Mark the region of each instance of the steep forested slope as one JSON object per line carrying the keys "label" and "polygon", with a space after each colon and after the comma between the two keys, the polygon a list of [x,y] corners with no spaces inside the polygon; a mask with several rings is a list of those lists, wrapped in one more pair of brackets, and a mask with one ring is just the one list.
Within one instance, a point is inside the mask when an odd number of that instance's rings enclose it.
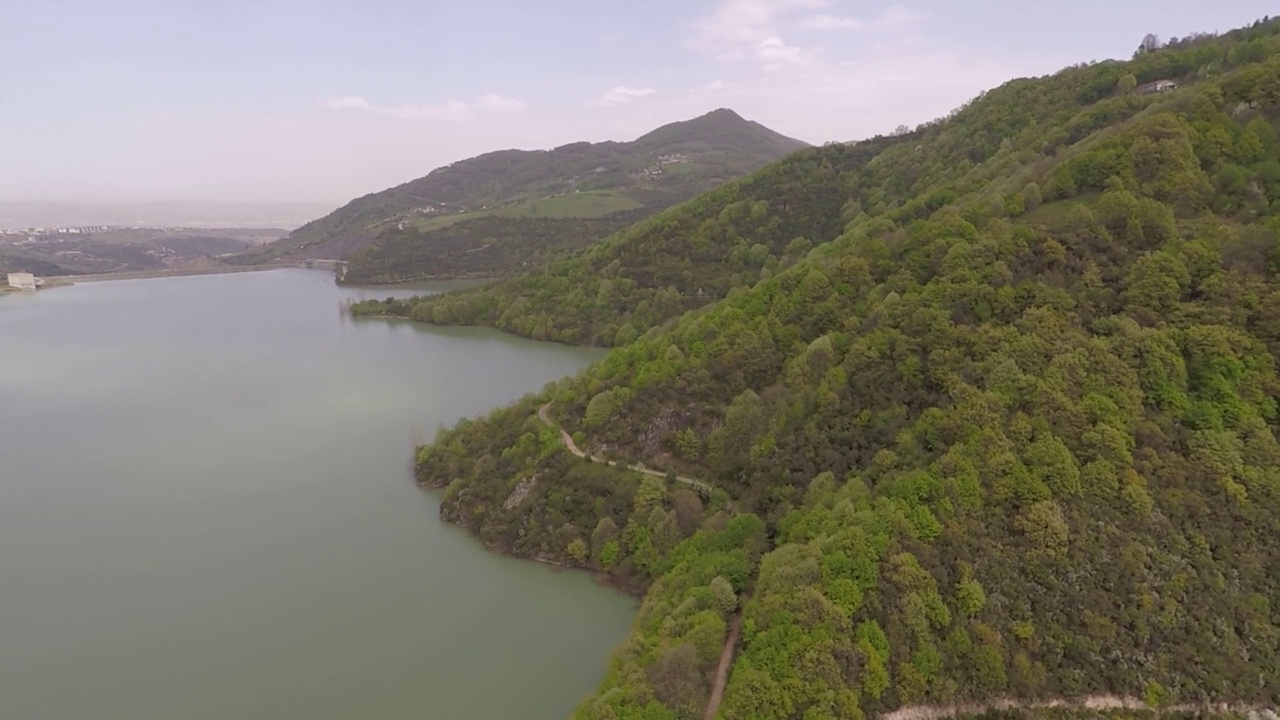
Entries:
{"label": "steep forested slope", "polygon": [[499,277],[546,264],[561,256],[590,245],[656,212],[655,207],[643,206],[635,209],[615,211],[600,217],[510,217],[484,215],[465,221],[428,229],[391,227],[379,233],[372,243],[346,257],[344,282],[382,284],[418,278]]}
{"label": "steep forested slope", "polygon": [[[1280,706],[1280,375],[1280,23],[1268,22],[1218,38],[1198,38],[1123,62],[1070,68],[1052,77],[1011,82],[909,138],[889,139],[846,167],[822,161],[860,147],[813,150],[673,211],[545,273],[489,290],[406,307],[420,317],[439,308],[505,303],[503,327],[534,306],[542,322],[565,329],[580,306],[540,306],[539,283],[562,282],[619,246],[614,276],[635,279],[687,259],[685,290],[718,278],[709,267],[715,252],[663,224],[698,226],[735,208],[765,203],[755,225],[790,222],[831,230],[833,239],[735,287],[714,286],[725,298],[695,313],[678,304],[644,318],[667,324],[627,343],[585,372],[485,418],[461,423],[418,452],[419,481],[446,489],[442,513],[503,550],[598,569],[632,585],[650,583],[642,611],[582,718],[696,718],[706,700],[719,644],[740,612],[744,630],[720,718],[857,718],[905,706],[1004,697],[1039,699],[1109,694],[1143,698],[1151,706],[1227,701]],[[536,412],[544,402],[581,447],[699,478],[717,489],[702,498],[681,486],[573,458]],[[632,310],[599,302],[578,340],[600,340]],[[815,217],[790,217],[786,205],[811,185]],[[1182,83],[1172,92],[1144,94],[1138,88],[1160,78]],[[728,254],[740,242],[717,234],[697,241]]]}
{"label": "steep forested slope", "polygon": [[652,326],[725,296],[733,287],[748,286],[802,259],[815,244],[835,239],[846,222],[841,210],[855,211],[846,189],[856,175],[885,147],[909,141],[910,137],[878,138],[852,146],[832,145],[801,151],[742,180],[735,181],[638,224],[583,251],[484,288],[432,298],[409,299],[389,305],[363,304],[355,308],[356,313],[396,314],[438,324],[485,324],[539,339],[606,346],[627,344]]}
{"label": "steep forested slope", "polygon": [[339,209],[296,230],[290,236],[252,256],[266,261],[282,257],[346,258],[348,281],[389,281],[415,277],[472,274],[507,274],[541,262],[543,256],[577,249],[659,211],[807,146],[722,108],[695,119],[669,124],[630,142],[574,143],[546,151],[507,150],[490,153],[442,167],[417,180],[354,200]]}

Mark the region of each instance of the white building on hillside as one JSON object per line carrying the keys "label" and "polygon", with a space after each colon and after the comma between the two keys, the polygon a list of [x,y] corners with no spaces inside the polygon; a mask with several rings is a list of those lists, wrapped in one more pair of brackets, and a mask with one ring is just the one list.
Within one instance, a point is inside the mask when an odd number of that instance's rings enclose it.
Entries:
{"label": "white building on hillside", "polygon": [[20,273],[9,273],[7,277],[9,286],[15,288],[22,290],[35,290],[37,285],[34,275],[30,273]]}

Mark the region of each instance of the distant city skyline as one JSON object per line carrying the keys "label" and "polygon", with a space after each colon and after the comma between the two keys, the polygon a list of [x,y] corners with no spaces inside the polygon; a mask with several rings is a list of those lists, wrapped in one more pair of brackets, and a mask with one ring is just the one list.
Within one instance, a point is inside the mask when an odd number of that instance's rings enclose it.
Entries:
{"label": "distant city skyline", "polygon": [[1013,78],[1049,74],[1069,64],[1130,56],[1147,32],[1166,37],[1231,30],[1275,11],[1267,2],[1199,3],[1180,8],[1150,0],[1122,4],[1088,0],[1034,7],[1008,0],[969,5],[931,0],[886,3],[834,0],[665,0],[614,7],[578,0],[549,0],[536,4],[499,0],[442,5],[396,0],[272,0],[199,3],[188,0],[17,0],[0,11],[7,38],[0,46],[0,94],[8,100],[0,119],[0,199],[100,203],[156,201],[309,202],[332,205],[418,177],[437,167],[490,150],[548,148],[574,141],[628,140],[663,124],[726,106],[779,132],[813,143],[855,140],[941,117],[977,94]]}

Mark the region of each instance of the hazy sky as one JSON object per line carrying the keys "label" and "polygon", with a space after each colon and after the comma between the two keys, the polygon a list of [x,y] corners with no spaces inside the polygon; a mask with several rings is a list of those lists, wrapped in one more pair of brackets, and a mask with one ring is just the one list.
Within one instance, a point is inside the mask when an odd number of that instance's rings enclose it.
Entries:
{"label": "hazy sky", "polygon": [[133,0],[0,0],[0,199],[341,201],[422,175],[437,166],[497,148],[546,148],[577,140],[630,139],[658,125],[725,106],[808,143],[856,139],[943,115],[978,92],[1016,76],[1046,74],[1073,62],[1129,56],[1147,31],[1166,36],[1235,28],[1276,10],[1264,0],[1218,2],[1079,0],[1068,2],[905,0],[900,4],[858,0],[648,0],[626,3],[591,0]]}

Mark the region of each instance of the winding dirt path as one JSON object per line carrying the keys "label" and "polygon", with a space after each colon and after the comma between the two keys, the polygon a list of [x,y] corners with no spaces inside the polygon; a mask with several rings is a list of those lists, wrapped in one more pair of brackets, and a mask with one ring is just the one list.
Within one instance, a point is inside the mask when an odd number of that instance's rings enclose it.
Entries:
{"label": "winding dirt path", "polygon": [[717,668],[713,686],[704,715],[704,720],[712,720],[717,712],[722,700],[743,622],[743,614],[740,609],[733,619]]}
{"label": "winding dirt path", "polygon": [[[548,426],[559,431],[562,442],[568,451],[580,458],[587,458],[596,463],[607,464],[608,460],[594,455],[588,456],[588,454],[577,446],[571,435],[552,420],[549,415],[551,404],[547,403],[541,406],[538,411],[539,418]],[[709,484],[695,479],[676,475],[674,480],[694,488],[706,497],[714,490]],[[652,476],[663,478],[668,478],[668,473],[646,467],[640,464],[629,464],[626,469]]]}
{"label": "winding dirt path", "polygon": [[[743,613],[740,609],[734,616],[717,666],[713,686],[704,715],[704,720],[711,720],[717,712],[723,697],[743,622]],[[546,403],[540,407],[537,414],[541,421],[551,428],[558,430],[563,444],[568,451],[579,458],[588,458],[593,462],[607,464],[607,459],[588,454],[578,447],[570,434],[551,419],[550,414],[551,403]],[[674,480],[694,488],[705,496],[710,494],[713,486],[695,479],[676,475]],[[667,473],[645,467],[639,464],[632,464],[627,466],[629,470],[665,479],[669,477]]]}

